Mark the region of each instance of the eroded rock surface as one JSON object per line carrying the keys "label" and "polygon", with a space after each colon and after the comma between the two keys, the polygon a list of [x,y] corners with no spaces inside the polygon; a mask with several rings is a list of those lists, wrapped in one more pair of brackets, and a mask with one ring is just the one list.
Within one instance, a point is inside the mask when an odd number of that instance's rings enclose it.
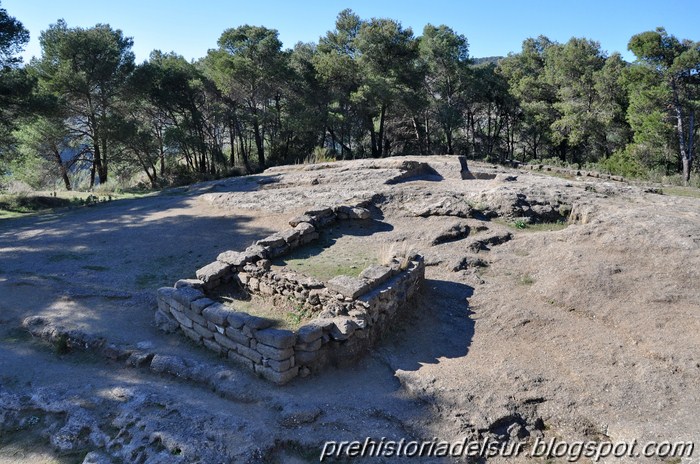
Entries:
{"label": "eroded rock surface", "polygon": [[[491,438],[505,443],[555,437],[566,440],[698,440],[700,321],[700,211],[698,199],[654,194],[649,188],[575,172],[565,179],[526,169],[510,169],[469,162],[473,179],[461,180],[459,161],[451,156],[404,159],[368,160],[273,168],[260,175],[199,184],[179,193],[0,223],[0,462],[41,462],[61,455],[88,462],[292,462],[317,458],[325,440],[402,439]],[[318,206],[344,205],[362,205],[341,213],[380,221],[382,228],[361,238],[368,243],[406,244],[425,256],[426,280],[423,292],[392,332],[358,363],[298,378],[281,389],[175,334],[164,333],[154,324],[155,288],[171,284],[217,259],[231,266],[261,252],[252,244],[290,226],[288,220]],[[360,314],[350,314],[331,336],[337,344],[363,321]],[[308,327],[296,342],[311,352],[324,328]],[[218,279],[218,268],[202,270],[199,281]],[[159,318],[161,329],[173,329],[173,320]],[[198,282],[184,279],[178,292]],[[299,236],[318,232],[302,225]],[[551,222],[555,231],[536,225]],[[221,254],[228,250],[247,250],[238,254]]]}

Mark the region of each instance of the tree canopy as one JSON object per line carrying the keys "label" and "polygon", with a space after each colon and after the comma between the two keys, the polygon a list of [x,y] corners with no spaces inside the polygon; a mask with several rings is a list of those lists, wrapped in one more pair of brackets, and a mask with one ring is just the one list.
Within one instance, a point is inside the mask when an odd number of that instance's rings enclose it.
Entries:
{"label": "tree canopy", "polygon": [[392,18],[361,18],[349,8],[340,12],[333,27],[315,43],[301,43],[285,50],[276,29],[246,24],[226,29],[206,56],[190,63],[175,52],[153,51],[148,60],[136,65],[132,51],[133,40],[105,23],[86,28],[71,27],[61,19],[40,34],[41,56],[24,65],[18,56],[29,34],[19,21],[0,8],[0,159],[13,161],[14,171],[41,170],[47,173],[34,179],[52,178],[71,189],[77,172],[89,167],[89,186],[117,179],[141,178],[155,188],[177,177],[191,180],[240,172],[256,172],[273,165],[323,160],[417,154],[460,154],[493,161],[532,160],[591,165],[620,174],[645,176],[648,172],[681,173],[686,182],[697,169],[693,164],[699,125],[696,116],[700,103],[700,43],[674,37],[661,28],[632,36],[628,46],[638,60],[627,64],[618,53],[607,54],[595,40],[575,37],[562,44],[543,36],[524,39],[521,50],[504,57],[471,58],[468,37],[446,25],[427,24],[419,35]]}

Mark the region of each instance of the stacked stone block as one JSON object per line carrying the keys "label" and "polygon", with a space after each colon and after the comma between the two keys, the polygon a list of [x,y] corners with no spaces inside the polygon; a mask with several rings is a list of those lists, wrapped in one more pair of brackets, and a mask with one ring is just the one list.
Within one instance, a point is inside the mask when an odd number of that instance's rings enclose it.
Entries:
{"label": "stacked stone block", "polygon": [[[364,207],[344,206],[314,209],[290,221],[291,228],[260,240],[242,252],[228,251],[220,254],[216,261],[198,270],[195,279],[181,279],[173,286],[159,289],[156,319],[160,325],[179,329],[192,341],[218,353],[277,384],[283,384],[300,375],[305,376],[330,364],[343,365],[354,360],[374,342],[383,331],[389,329],[391,321],[399,310],[414,296],[424,279],[425,268],[421,257],[415,256],[403,269],[397,260],[387,266],[372,266],[364,270],[359,277],[337,276],[326,283],[292,272],[277,272],[270,269],[269,258],[280,256],[319,237],[318,230],[339,219],[367,219],[371,214]],[[208,298],[208,292],[233,280],[249,293],[272,298],[292,299],[318,313],[318,317],[295,331],[274,328],[275,321],[241,312]]]}

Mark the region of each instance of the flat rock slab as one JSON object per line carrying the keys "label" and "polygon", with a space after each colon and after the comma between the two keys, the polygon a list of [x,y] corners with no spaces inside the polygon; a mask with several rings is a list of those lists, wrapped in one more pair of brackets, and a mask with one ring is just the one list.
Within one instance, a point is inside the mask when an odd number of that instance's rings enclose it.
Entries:
{"label": "flat rock slab", "polygon": [[198,270],[197,269],[196,275],[198,279],[206,283],[212,280],[218,279],[224,276],[230,269],[230,265],[219,261],[216,261],[209,264]]}
{"label": "flat rock slab", "polygon": [[326,287],[331,290],[341,294],[346,297],[355,298],[369,290],[369,286],[365,280],[353,277],[341,275],[333,278],[326,283]]}
{"label": "flat rock slab", "polygon": [[246,253],[231,251],[225,251],[217,256],[217,261],[218,261],[235,266],[241,266],[247,263],[249,257]]}
{"label": "flat rock slab", "polygon": [[375,265],[367,268],[360,274],[360,278],[367,280],[369,285],[372,286],[378,285],[386,281],[392,276],[393,272],[391,268],[384,266],[379,265]]}

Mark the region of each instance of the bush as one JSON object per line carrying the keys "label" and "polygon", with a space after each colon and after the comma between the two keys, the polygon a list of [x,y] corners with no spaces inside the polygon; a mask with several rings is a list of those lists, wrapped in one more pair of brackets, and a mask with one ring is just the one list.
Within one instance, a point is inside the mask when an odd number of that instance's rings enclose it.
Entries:
{"label": "bush", "polygon": [[634,152],[635,150],[633,145],[629,145],[624,150],[618,151],[605,160],[600,163],[601,167],[612,174],[630,178],[641,178],[646,179],[648,176],[648,171],[637,159]]}

